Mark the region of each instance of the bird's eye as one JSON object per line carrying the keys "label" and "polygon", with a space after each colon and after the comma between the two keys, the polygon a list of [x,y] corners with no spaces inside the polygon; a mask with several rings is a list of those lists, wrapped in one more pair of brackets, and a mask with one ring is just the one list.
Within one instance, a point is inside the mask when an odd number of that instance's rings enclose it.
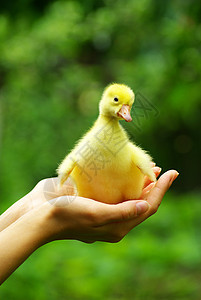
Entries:
{"label": "bird's eye", "polygon": [[116,97],[114,97],[114,101],[117,102],[118,102],[119,99]]}

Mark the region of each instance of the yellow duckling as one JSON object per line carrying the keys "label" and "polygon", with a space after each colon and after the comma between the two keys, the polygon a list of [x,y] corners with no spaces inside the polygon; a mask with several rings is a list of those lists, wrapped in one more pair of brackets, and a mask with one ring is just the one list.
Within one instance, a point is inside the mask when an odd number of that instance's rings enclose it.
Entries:
{"label": "yellow duckling", "polygon": [[139,147],[133,144],[129,139],[126,132],[118,122],[123,119],[128,122],[132,121],[130,113],[131,108],[134,101],[134,93],[128,86],[121,84],[112,84],[105,89],[99,104],[99,116],[92,127],[78,142],[72,151],[65,158],[58,168],[59,181],[61,185],[66,181],[69,175],[76,184],[78,195],[84,197],[107,203],[118,203],[130,199],[138,199],[142,192],[145,176],[146,175],[153,181],[155,181],[155,175],[151,166],[151,157],[143,150]]}

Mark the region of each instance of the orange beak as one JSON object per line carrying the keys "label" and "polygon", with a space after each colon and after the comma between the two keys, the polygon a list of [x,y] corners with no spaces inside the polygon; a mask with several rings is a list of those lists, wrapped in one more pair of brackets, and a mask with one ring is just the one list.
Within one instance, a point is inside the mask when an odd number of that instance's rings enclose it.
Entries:
{"label": "orange beak", "polygon": [[118,111],[117,115],[122,118],[127,122],[131,122],[132,120],[130,113],[130,106],[128,105],[124,105],[126,104],[122,105],[121,109]]}

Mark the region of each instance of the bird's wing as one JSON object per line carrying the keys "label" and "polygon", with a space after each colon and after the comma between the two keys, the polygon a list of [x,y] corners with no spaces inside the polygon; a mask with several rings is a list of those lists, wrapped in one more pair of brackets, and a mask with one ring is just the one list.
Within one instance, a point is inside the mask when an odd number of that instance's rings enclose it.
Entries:
{"label": "bird's wing", "polygon": [[73,170],[76,164],[76,159],[75,161],[74,157],[70,154],[66,156],[66,157],[59,166],[57,170],[60,185],[62,186],[69,176],[70,174]]}
{"label": "bird's wing", "polygon": [[139,147],[131,143],[129,143],[129,146],[131,150],[132,154],[132,162],[140,169],[143,174],[148,176],[152,182],[156,180],[156,177],[152,169],[151,164],[152,159],[150,155],[145,152],[147,151],[145,151]]}

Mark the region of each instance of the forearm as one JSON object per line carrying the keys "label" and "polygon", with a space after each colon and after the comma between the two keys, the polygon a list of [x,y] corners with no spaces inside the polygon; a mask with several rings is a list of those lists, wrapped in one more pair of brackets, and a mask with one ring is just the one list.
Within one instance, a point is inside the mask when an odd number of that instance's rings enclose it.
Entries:
{"label": "forearm", "polygon": [[13,223],[4,230],[0,232],[0,284],[4,282],[34,251],[42,245],[46,243],[49,239],[45,225],[46,226],[47,207],[41,205],[40,209],[36,209],[26,214]]}

